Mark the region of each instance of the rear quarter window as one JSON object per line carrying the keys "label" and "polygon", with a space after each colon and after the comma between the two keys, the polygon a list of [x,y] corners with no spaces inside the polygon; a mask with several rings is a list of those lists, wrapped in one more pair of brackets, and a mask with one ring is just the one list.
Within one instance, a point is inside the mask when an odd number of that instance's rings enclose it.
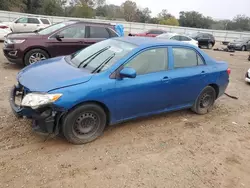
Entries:
{"label": "rear quarter window", "polygon": [[41,19],[41,21],[43,24],[50,25],[50,22],[46,19]]}
{"label": "rear quarter window", "polygon": [[110,35],[108,31],[105,27],[97,26],[91,26],[89,27],[90,29],[89,34],[89,38],[110,38]]}
{"label": "rear quarter window", "polygon": [[110,35],[110,37],[118,37],[118,35],[113,29],[107,28]]}

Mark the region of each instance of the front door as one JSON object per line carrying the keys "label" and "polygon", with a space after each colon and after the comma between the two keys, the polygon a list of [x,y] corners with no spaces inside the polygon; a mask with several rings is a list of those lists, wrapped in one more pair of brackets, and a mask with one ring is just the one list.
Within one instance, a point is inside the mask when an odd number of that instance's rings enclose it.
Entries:
{"label": "front door", "polygon": [[25,32],[29,31],[28,24],[28,19],[27,17],[24,17],[20,18],[14,22],[12,28],[13,32]]}
{"label": "front door", "polygon": [[[76,25],[64,29],[55,34],[49,38],[47,43],[47,47],[51,53],[51,56],[54,57],[64,55],[69,55],[82,49],[90,45],[88,42],[85,42],[85,26],[83,25]],[[62,37],[60,38],[56,37],[58,36]]]}
{"label": "front door", "polygon": [[130,67],[135,69],[137,73],[136,78],[129,78],[117,79],[116,83],[116,87],[114,97],[117,111],[115,115],[117,120],[123,120],[132,118],[137,116],[141,116],[160,111],[164,110],[167,106],[168,101],[168,97],[166,96],[167,90],[169,90],[167,78],[168,58],[167,52],[167,48],[152,48],[144,51],[138,54],[137,56],[125,63],[124,67]]}

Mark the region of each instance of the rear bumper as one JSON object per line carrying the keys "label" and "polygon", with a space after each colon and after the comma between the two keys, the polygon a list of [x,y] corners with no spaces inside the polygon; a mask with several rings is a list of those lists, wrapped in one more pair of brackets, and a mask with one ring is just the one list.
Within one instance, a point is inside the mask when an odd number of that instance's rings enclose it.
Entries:
{"label": "rear bumper", "polygon": [[43,107],[45,108],[35,110],[31,108],[25,107],[20,106],[16,104],[15,99],[19,92],[22,92],[20,87],[18,86],[14,86],[11,90],[9,100],[11,108],[14,114],[19,118],[24,117],[31,119],[32,119],[32,129],[37,132],[50,134],[53,133],[58,133],[58,126],[60,119],[64,113],[60,111],[56,111],[51,107]]}

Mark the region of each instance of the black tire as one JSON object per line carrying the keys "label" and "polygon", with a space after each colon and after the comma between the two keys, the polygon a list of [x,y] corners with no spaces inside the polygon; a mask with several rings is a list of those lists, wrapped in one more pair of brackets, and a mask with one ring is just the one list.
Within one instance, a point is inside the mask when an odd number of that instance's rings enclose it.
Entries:
{"label": "black tire", "polygon": [[246,46],[244,44],[241,49],[241,51],[246,51]]}
{"label": "black tire", "polygon": [[213,109],[214,103],[216,99],[216,92],[214,88],[210,86],[206,86],[196,100],[194,106],[193,104],[192,111],[193,111],[198,114],[203,115],[209,112]]}
{"label": "black tire", "polygon": [[105,128],[107,121],[107,119],[105,111],[99,106],[95,104],[85,104],[74,109],[67,114],[63,122],[62,127],[62,131],[64,136],[70,143],[78,145],[87,143],[93,141],[100,136],[103,132]]}
{"label": "black tire", "polygon": [[213,47],[213,43],[209,42],[211,43],[208,43],[207,47],[208,49],[212,49]]}
{"label": "black tire", "polygon": [[24,61],[24,65],[27,66],[31,64],[30,61],[31,56],[34,54],[40,54],[45,58],[41,60],[44,60],[49,58],[49,54],[45,51],[41,49],[33,49],[29,51],[25,54]]}

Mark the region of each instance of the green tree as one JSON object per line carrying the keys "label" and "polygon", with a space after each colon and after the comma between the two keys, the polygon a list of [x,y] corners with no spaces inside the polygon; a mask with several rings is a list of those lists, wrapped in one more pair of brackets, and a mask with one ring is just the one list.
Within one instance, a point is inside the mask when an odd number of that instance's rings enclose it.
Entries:
{"label": "green tree", "polygon": [[93,18],[95,16],[95,12],[94,12],[93,8],[90,7],[86,4],[81,4],[76,6],[75,6],[72,11],[71,15],[72,17],[85,18]]}
{"label": "green tree", "polygon": [[109,19],[124,18],[123,13],[120,7],[112,4],[108,4],[110,5],[106,5],[97,7],[96,12],[96,16],[108,17],[107,18]]}
{"label": "green tree", "polygon": [[128,0],[124,2],[121,6],[124,16],[125,20],[128,21],[136,21],[137,7],[136,3],[132,1]]}
{"label": "green tree", "polygon": [[159,24],[165,25],[178,26],[179,26],[179,22],[176,18],[172,16],[173,17],[170,17],[166,19],[161,19],[159,22]]}
{"label": "green tree", "polygon": [[180,26],[188,27],[203,28],[211,28],[211,26],[213,22],[212,18],[208,17],[204,17],[201,13],[194,11],[187,12],[182,11],[180,14],[179,20]]}
{"label": "green tree", "polygon": [[151,15],[151,12],[149,8],[145,8],[141,10],[137,9],[136,16],[136,21],[144,23],[148,23],[149,22],[151,18],[150,13]]}
{"label": "green tree", "polygon": [[44,0],[42,8],[42,13],[46,15],[56,16],[60,16],[64,15],[64,11],[61,3],[63,2],[59,0]]}
{"label": "green tree", "polygon": [[228,22],[227,27],[227,29],[231,30],[242,31],[250,31],[250,18],[244,15],[237,15],[232,21]]}

